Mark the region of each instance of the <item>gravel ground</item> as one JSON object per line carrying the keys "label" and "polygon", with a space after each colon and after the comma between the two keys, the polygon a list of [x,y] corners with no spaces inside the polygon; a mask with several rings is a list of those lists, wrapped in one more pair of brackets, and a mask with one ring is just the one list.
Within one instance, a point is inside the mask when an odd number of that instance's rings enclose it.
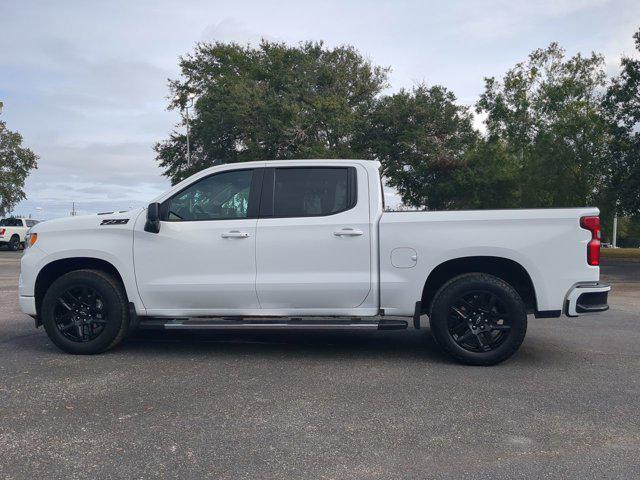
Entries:
{"label": "gravel ground", "polygon": [[439,353],[427,330],[338,333],[142,333],[110,353],[89,357],[70,356],[59,352],[18,308],[17,293],[19,253],[0,252],[0,478],[185,478],[254,479],[277,478],[393,479],[458,478],[488,479],[573,478],[640,478],[640,262],[609,261],[603,267],[603,280],[614,283],[610,311],[600,315],[575,319],[531,319],[524,345],[513,359],[493,368],[467,367],[452,363]]}

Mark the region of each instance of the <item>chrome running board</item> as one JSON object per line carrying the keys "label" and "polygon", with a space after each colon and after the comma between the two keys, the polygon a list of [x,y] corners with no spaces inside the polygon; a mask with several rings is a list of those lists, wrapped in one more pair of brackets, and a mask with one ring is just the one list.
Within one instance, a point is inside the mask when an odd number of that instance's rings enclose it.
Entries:
{"label": "chrome running board", "polygon": [[182,330],[237,330],[241,329],[256,330],[284,329],[291,330],[387,330],[406,329],[408,325],[407,321],[391,319],[367,320],[358,320],[350,319],[342,320],[326,319],[310,320],[298,318],[286,319],[266,319],[262,320],[254,319],[204,318],[174,319],[150,318],[141,317],[139,327],[145,329]]}

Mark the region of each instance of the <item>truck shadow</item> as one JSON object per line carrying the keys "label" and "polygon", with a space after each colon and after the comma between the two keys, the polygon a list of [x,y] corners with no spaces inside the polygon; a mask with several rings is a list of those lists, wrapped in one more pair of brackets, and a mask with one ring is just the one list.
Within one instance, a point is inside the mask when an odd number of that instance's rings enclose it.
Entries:
{"label": "truck shadow", "polygon": [[234,355],[250,354],[267,357],[300,356],[312,358],[332,358],[348,356],[354,358],[378,358],[382,356],[390,358],[409,358],[427,360],[436,363],[452,363],[440,351],[428,329],[378,332],[336,332],[316,331],[294,332],[266,331],[250,332],[246,331],[192,332],[138,331],[113,353],[154,354],[159,353],[182,356],[197,354]]}

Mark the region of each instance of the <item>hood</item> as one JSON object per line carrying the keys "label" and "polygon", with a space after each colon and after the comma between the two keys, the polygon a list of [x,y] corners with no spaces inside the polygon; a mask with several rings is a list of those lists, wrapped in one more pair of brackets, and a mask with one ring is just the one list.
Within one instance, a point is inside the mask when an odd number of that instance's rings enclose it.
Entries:
{"label": "hood", "polygon": [[136,219],[141,212],[145,210],[144,208],[139,208],[128,211],[118,212],[112,212],[61,218],[41,222],[31,228],[31,232],[36,233],[71,231],[102,229],[103,228],[117,228],[132,229]]}

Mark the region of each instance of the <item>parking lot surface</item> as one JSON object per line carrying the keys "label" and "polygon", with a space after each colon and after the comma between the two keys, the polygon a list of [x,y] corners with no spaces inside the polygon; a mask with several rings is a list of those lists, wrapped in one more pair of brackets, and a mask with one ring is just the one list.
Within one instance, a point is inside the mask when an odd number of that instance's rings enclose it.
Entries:
{"label": "parking lot surface", "polygon": [[530,320],[526,341],[513,359],[492,368],[456,365],[439,353],[428,330],[337,333],[227,332],[217,333],[141,332],[114,351],[95,356],[72,356],[59,352],[19,309],[16,295],[20,253],[1,251],[0,256],[0,478],[196,478],[241,479],[290,478],[380,479],[471,478],[475,479],[562,478],[640,478],[640,262],[605,261],[602,280],[614,283],[609,312],[590,317]]}

